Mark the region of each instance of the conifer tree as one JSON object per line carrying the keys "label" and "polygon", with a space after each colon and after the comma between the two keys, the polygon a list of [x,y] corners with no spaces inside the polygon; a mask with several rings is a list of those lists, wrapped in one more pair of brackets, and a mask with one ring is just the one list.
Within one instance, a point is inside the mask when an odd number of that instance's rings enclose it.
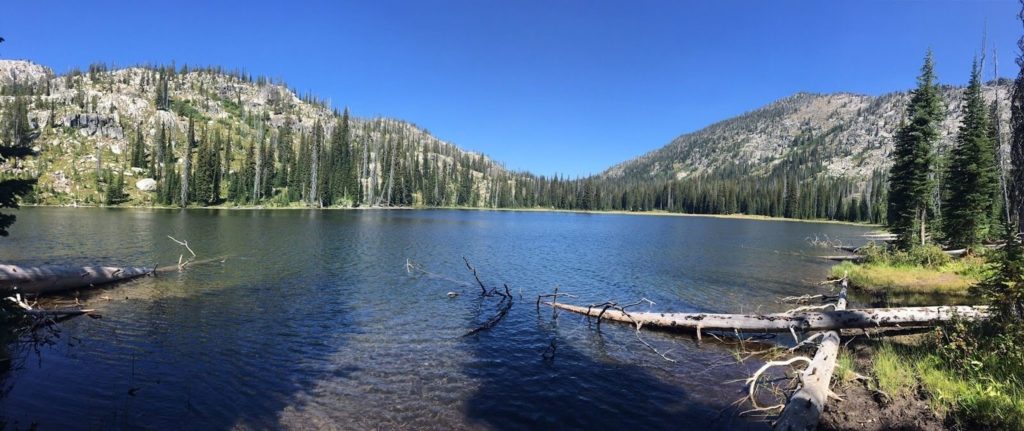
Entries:
{"label": "conifer tree", "polygon": [[[3,134],[0,138],[0,161],[24,158],[32,154],[31,143],[38,135],[32,128],[27,117],[27,103],[22,96],[17,96],[7,105],[1,126]],[[6,175],[0,178],[0,208],[18,209],[18,199],[28,194],[35,184],[36,179]],[[16,221],[16,216],[12,214],[0,213],[0,236],[8,236],[8,228]]]}
{"label": "conifer tree", "polygon": [[108,180],[106,188],[106,192],[104,201],[105,205],[116,205],[125,202],[128,197],[124,190],[124,169],[119,167],[118,172],[117,180],[112,180],[112,176],[108,174]]}
{"label": "conifer tree", "polygon": [[898,235],[898,245],[906,250],[916,243],[925,244],[928,210],[931,205],[932,193],[932,168],[934,157],[932,149],[939,136],[937,127],[943,116],[943,109],[935,78],[932,53],[929,49],[918,80],[918,87],[913,91],[907,111],[907,120],[901,126],[896,135],[895,147],[891,156],[893,163],[889,179],[888,210],[888,223],[893,232]]}
{"label": "conifer tree", "polygon": [[141,124],[140,124],[136,129],[136,133],[132,147],[131,160],[131,166],[139,168],[148,168],[148,163],[146,159],[145,148]]}
{"label": "conifer tree", "polygon": [[[1011,204],[1011,216],[1014,220],[1014,226],[1017,232],[1024,233],[1024,35],[1017,42],[1019,51],[1016,61],[1019,71],[1010,93],[1010,111],[1011,115],[1010,128],[1010,150],[1011,174],[1008,179],[1008,188]],[[1024,24],[1024,4],[1019,17]]]}
{"label": "conifer tree", "polygon": [[988,237],[994,201],[998,188],[998,172],[995,162],[988,117],[982,93],[980,72],[977,60],[972,67],[972,75],[964,97],[964,114],[955,147],[951,153],[946,179],[943,226],[945,236],[951,247],[975,247]]}
{"label": "conifer tree", "polygon": [[196,144],[194,126],[194,119],[189,116],[189,126],[187,139],[185,145],[180,184],[180,193],[179,203],[182,208],[188,206],[190,195],[190,181],[192,165],[192,151]]}

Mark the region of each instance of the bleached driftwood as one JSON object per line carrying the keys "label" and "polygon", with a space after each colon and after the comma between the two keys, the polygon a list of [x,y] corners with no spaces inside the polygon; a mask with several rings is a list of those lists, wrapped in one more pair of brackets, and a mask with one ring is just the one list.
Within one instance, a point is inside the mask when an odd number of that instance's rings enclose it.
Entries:
{"label": "bleached driftwood", "polygon": [[10,294],[17,293],[34,295],[45,294],[121,281],[144,276],[153,272],[153,268],[143,267],[66,266],[53,265],[32,267],[13,265],[0,265],[0,294]]}
{"label": "bleached driftwood", "polygon": [[857,262],[863,260],[865,257],[861,255],[832,255],[828,256],[823,256],[821,257],[828,260],[837,261],[850,261]]}
{"label": "bleached driftwood", "polygon": [[[836,330],[831,330],[820,333],[821,340],[814,356],[808,365],[799,375],[800,387],[790,397],[774,426],[774,430],[798,431],[815,429],[831,391],[829,387],[836,365],[836,361],[840,345],[840,335]],[[842,311],[846,309],[847,303],[847,283],[844,277],[838,298],[835,304],[835,311]]]}
{"label": "bleached driftwood", "polygon": [[956,318],[971,320],[985,319],[989,316],[988,306],[947,306],[880,308],[765,314],[669,313],[647,312],[625,312],[599,306],[582,306],[551,302],[547,304],[564,310],[609,320],[633,324],[639,323],[646,327],[683,330],[712,330],[778,332],[821,330],[833,330],[854,328],[930,326]]}

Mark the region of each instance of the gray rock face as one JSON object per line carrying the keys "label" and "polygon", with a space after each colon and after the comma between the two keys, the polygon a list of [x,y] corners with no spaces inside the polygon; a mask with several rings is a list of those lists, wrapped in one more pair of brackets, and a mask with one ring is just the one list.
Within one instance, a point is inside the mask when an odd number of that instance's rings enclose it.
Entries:
{"label": "gray rock face", "polygon": [[83,134],[87,136],[97,136],[114,139],[124,139],[124,133],[123,129],[115,116],[85,113],[78,113],[64,118],[60,124],[69,127],[78,129]]}
{"label": "gray rock face", "polygon": [[53,76],[52,71],[45,67],[27,61],[19,60],[4,60],[0,62],[0,84],[8,85],[15,82],[26,83],[36,83],[43,82]]}
{"label": "gray rock face", "polygon": [[[729,170],[740,175],[762,175],[791,158],[812,160],[804,165],[820,164],[818,175],[866,180],[875,172],[888,170],[896,132],[905,115],[910,96],[909,92],[896,92],[879,96],[869,96],[846,93],[828,94],[799,94],[783,99],[742,115],[713,124],[703,129],[680,136],[662,148],[608,169],[602,175],[609,178],[628,177],[643,179],[677,178],[718,173]],[[941,86],[945,107],[945,119],[939,126],[940,139],[935,149],[941,153],[949,150],[954,144],[963,114],[962,104],[964,89],[960,87]],[[990,82],[985,85],[983,91],[987,104],[999,98],[1003,136],[1008,132],[1010,82],[1004,81],[997,84]],[[1008,154],[1007,139],[1003,138],[1002,154]]]}
{"label": "gray rock face", "polygon": [[155,191],[157,187],[157,183],[155,179],[151,178],[145,178],[137,181],[136,184],[136,188],[141,191],[152,192],[150,191]]}

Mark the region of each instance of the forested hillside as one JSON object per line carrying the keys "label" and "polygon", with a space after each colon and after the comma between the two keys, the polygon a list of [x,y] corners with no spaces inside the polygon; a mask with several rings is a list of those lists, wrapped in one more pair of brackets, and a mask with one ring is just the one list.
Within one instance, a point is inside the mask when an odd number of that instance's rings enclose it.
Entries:
{"label": "forested hillside", "polygon": [[[341,207],[358,206],[445,206],[611,210],[659,210],[694,213],[741,213],[802,218],[884,221],[885,185],[894,133],[903,118],[908,95],[902,92],[876,97],[847,94],[799,94],[675,139],[665,147],[588,178],[545,177],[510,171],[484,155],[465,151],[410,123],[388,118],[365,119],[332,110],[327,102],[309,94],[299,95],[281,82],[236,71],[168,65],[112,69],[102,63],[61,75],[29,62],[0,60],[0,105],[4,143],[21,135],[13,128],[31,129],[36,157],[7,164],[7,174],[39,177],[35,191],[26,202],[69,205],[145,205],[190,206],[227,205]],[[949,149],[961,116],[962,88],[942,88],[948,114],[943,122],[940,155]],[[986,100],[1008,97],[1006,82],[985,86]]]}
{"label": "forested hillside", "polygon": [[[826,95],[801,93],[778,101],[740,116],[717,123],[698,131],[680,136],[664,147],[609,169],[599,177],[608,184],[635,184],[636,193],[654,195],[654,207],[667,207],[688,212],[728,213],[737,212],[785,217],[884,221],[886,184],[897,129],[904,120],[909,92],[897,92],[875,97],[843,93]],[[936,150],[940,165],[953,146],[963,115],[964,87],[942,86],[941,91],[946,114],[939,128],[940,140]],[[1003,80],[985,85],[983,93],[989,105],[999,96],[1000,134],[1005,135],[1009,117],[1009,81]],[[1004,138],[1001,156],[1009,152]]]}
{"label": "forested hillside", "polygon": [[26,201],[50,204],[218,205],[397,206],[417,205],[446,206],[508,206],[535,205],[516,199],[514,186],[530,183],[532,176],[510,172],[483,155],[464,151],[409,123],[387,118],[361,119],[331,110],[325,102],[309,95],[300,96],[281,83],[235,71],[183,66],[137,67],[113,70],[99,64],[58,76],[40,66],[20,61],[0,61],[0,104],[3,108],[3,140],[13,139],[15,124],[29,124],[38,136],[31,144],[38,156],[6,171],[39,177],[35,192]]}

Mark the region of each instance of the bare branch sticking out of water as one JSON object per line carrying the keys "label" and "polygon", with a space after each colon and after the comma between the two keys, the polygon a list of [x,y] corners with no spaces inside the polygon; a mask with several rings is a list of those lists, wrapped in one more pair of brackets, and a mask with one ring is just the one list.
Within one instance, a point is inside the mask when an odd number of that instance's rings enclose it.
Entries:
{"label": "bare branch sticking out of water", "polygon": [[[605,312],[610,309],[616,310],[620,312],[630,320],[635,325],[635,335],[638,341],[659,356],[665,360],[674,363],[678,361],[668,356],[672,349],[661,351],[645,340],[642,336],[641,331],[643,323],[632,319],[631,315],[625,309],[647,303],[649,307],[657,304],[646,298],[641,298],[634,302],[621,305],[614,301],[606,301],[605,303],[588,306],[588,316],[591,309],[599,307],[603,308],[597,317],[597,330],[600,331],[600,323]],[[555,300],[557,300],[557,289],[555,294]]]}
{"label": "bare branch sticking out of water", "polygon": [[[557,303],[558,297],[562,296],[570,298],[578,298],[577,296],[567,293],[559,293],[559,286],[556,285],[553,293],[549,294],[538,295],[536,305],[539,314],[539,308],[542,298],[551,298],[552,303]],[[558,314],[558,307],[552,307],[552,319],[556,319]]]}
{"label": "bare branch sticking out of water", "polygon": [[504,285],[505,293],[498,292],[498,294],[503,297],[499,303],[499,309],[497,313],[481,325],[463,335],[463,337],[471,336],[494,327],[507,315],[513,304],[513,298],[507,285]]}
{"label": "bare branch sticking out of water", "polygon": [[180,245],[184,246],[191,255],[190,259],[184,260],[184,254],[179,256],[178,267],[181,271],[197,257],[196,253],[192,250],[188,244],[188,240],[180,241],[168,235],[167,237],[176,243]]}
{"label": "bare branch sticking out of water", "polygon": [[504,291],[499,291],[496,287],[488,290],[480,279],[476,270],[469,262],[467,258],[463,257],[467,267],[472,273],[477,283],[481,289],[481,297],[501,296],[501,298],[498,304],[498,312],[478,327],[464,334],[463,337],[471,336],[494,327],[507,315],[514,302],[514,298],[507,284],[503,285]]}
{"label": "bare branch sticking out of water", "polygon": [[484,284],[480,279],[476,270],[470,263],[467,258],[463,255],[463,259],[467,267],[471,272],[477,283],[481,289],[481,294],[484,296],[488,296],[488,292]]}
{"label": "bare branch sticking out of water", "polygon": [[470,283],[432,272],[426,269],[421,265],[407,258],[404,269],[410,276],[414,274],[421,274],[430,278],[442,280],[465,287],[473,287],[474,285]]}

